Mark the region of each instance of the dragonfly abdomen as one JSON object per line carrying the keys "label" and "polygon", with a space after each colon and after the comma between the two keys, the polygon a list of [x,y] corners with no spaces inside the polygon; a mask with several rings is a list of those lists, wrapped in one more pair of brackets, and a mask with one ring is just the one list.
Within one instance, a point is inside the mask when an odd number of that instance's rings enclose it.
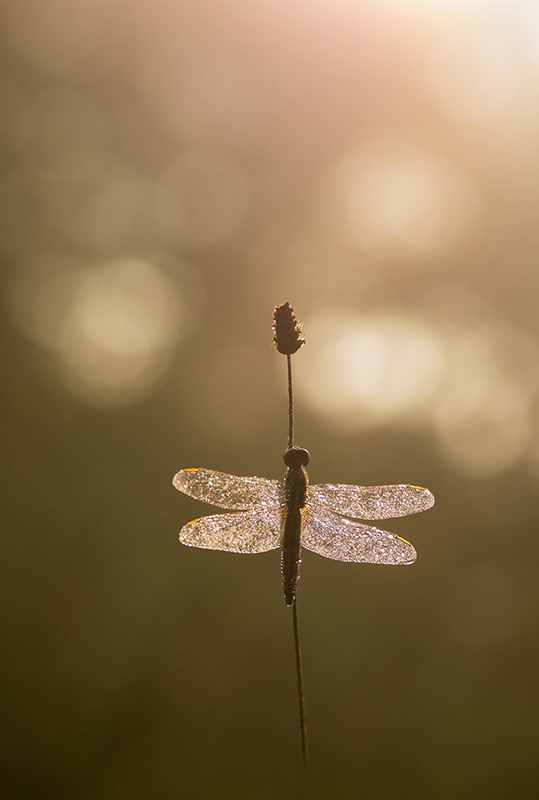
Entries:
{"label": "dragonfly abdomen", "polygon": [[301,510],[305,504],[308,481],[308,476],[304,466],[309,460],[308,451],[298,448],[291,448],[284,453],[285,464],[288,468],[284,479],[285,501],[286,506],[284,515],[281,560],[281,566],[284,594],[287,607],[294,604],[301,561]]}

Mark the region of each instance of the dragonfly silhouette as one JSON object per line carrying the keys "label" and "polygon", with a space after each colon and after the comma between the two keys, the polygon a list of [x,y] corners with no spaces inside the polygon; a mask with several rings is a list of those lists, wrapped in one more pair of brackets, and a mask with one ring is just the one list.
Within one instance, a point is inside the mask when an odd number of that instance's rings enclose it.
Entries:
{"label": "dragonfly silhouette", "polygon": [[309,486],[305,467],[311,459],[308,450],[291,446],[283,455],[287,469],[283,481],[254,477],[240,477],[202,468],[190,468],[179,471],[172,480],[175,488],[191,497],[237,513],[216,515],[194,519],[181,528],[179,539],[184,545],[240,553],[260,553],[281,547],[281,568],[285,600],[288,607],[294,604],[301,560],[301,547],[333,560],[391,565],[410,564],[416,560],[416,551],[408,541],[394,534],[360,523],[357,519],[376,520],[404,516],[426,510],[434,504],[434,497],[428,489],[413,485],[359,486],[339,484],[322,484]]}

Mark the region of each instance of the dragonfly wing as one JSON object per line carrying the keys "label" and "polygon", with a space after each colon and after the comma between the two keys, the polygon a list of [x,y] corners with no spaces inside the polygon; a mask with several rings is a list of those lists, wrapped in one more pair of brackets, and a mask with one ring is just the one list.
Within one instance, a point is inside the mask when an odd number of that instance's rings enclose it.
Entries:
{"label": "dragonfly wing", "polygon": [[302,512],[302,546],[311,551],[334,560],[392,565],[409,564],[414,562],[418,554],[410,543],[394,534],[350,520],[327,511],[319,507],[315,509],[306,504]]}
{"label": "dragonfly wing", "polygon": [[173,478],[173,484],[176,489],[191,497],[225,509],[236,510],[243,510],[259,504],[268,505],[279,505],[282,501],[282,491],[281,484],[276,480],[254,477],[240,477],[203,468],[187,468],[179,471]]}
{"label": "dragonfly wing", "polygon": [[281,507],[275,506],[270,508],[265,506],[257,506],[242,512],[229,514],[221,514],[195,519],[187,523],[180,531],[179,538],[183,544],[200,548],[241,553],[259,553],[279,548],[281,540]]}
{"label": "dragonfly wing", "polygon": [[366,487],[349,485],[321,484],[308,487],[307,500],[314,505],[350,517],[369,520],[385,519],[404,516],[422,511],[431,507],[435,502],[434,497],[428,489],[412,485],[391,485]]}

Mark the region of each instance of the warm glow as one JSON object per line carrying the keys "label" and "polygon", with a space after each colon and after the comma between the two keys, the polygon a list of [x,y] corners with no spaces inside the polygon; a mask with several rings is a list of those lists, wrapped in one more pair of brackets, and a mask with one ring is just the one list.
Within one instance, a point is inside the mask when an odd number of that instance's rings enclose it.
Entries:
{"label": "warm glow", "polygon": [[467,475],[483,475],[500,471],[512,463],[525,452],[530,437],[530,400],[536,394],[537,384],[535,364],[539,354],[536,342],[529,336],[509,326],[488,325],[464,332],[454,331],[447,343],[448,371],[446,386],[437,404],[436,425],[439,440],[446,458],[460,472]]}
{"label": "warm glow", "polygon": [[434,255],[454,246],[467,237],[480,220],[480,200],[472,182],[456,164],[451,164],[439,157],[425,153],[404,142],[392,141],[376,141],[364,147],[356,154],[345,158],[333,167],[320,187],[320,207],[323,218],[336,235],[377,256],[397,261]]}
{"label": "warm glow", "polygon": [[[305,321],[309,339],[296,371],[298,401],[345,431],[383,425],[429,431],[443,461],[465,476],[496,474],[530,452],[536,414],[539,319],[536,306],[537,182],[535,175],[539,137],[539,10],[526,0],[276,0],[272,3],[160,3],[156,9],[143,0],[94,0],[90,2],[9,0],[3,17],[9,67],[0,78],[0,136],[4,157],[0,178],[0,248],[6,267],[9,314],[20,330],[48,352],[51,374],[85,402],[106,405],[136,402],[150,394],[172,367],[177,343],[196,317],[198,295],[206,294],[210,311],[188,370],[196,378],[180,389],[192,414],[207,417],[206,430],[224,439],[255,436],[263,421],[264,402],[256,397],[266,373],[255,365],[255,334],[238,343],[228,321],[244,313],[258,319],[276,302],[289,299]],[[238,377],[243,361],[252,361],[246,380]]]}
{"label": "warm glow", "polygon": [[59,226],[63,233],[80,245],[93,248],[105,254],[132,247],[133,241],[139,247],[153,241],[155,228],[153,195],[155,186],[118,159],[107,156],[102,159],[99,169],[80,176],[75,180],[67,182],[59,188],[56,184],[47,185],[44,194],[48,218]]}
{"label": "warm glow", "polygon": [[537,391],[536,368],[539,357],[539,346],[532,337],[507,325],[483,324],[456,314],[453,326],[448,318],[434,327],[435,311],[416,317],[401,309],[359,316],[345,310],[335,309],[308,320],[309,346],[302,354],[302,369],[296,371],[297,398],[336,427],[351,430],[383,424],[430,429],[435,432],[444,458],[460,473],[471,476],[488,475],[505,469],[525,453],[530,437],[530,404]]}
{"label": "warm glow", "polygon": [[336,426],[357,429],[399,420],[424,424],[424,415],[440,382],[444,364],[444,354],[440,342],[431,330],[404,312],[359,317],[344,311],[334,310],[309,321],[309,346],[302,355],[303,362],[302,369],[296,377],[298,396],[315,411],[330,418]]}
{"label": "warm glow", "polygon": [[67,258],[50,254],[35,261],[19,274],[13,288],[13,316],[24,332],[57,354],[59,370],[69,388],[87,402],[99,405],[114,405],[136,402],[149,393],[166,369],[172,356],[172,346],[185,331],[190,320],[186,305],[174,283],[153,264],[140,260],[116,260],[86,269]]}
{"label": "warm glow", "polygon": [[449,114],[472,121],[501,119],[504,115],[514,114],[517,108],[533,101],[535,94],[534,86],[527,81],[527,58],[520,42],[500,27],[489,25],[483,21],[482,25],[467,26],[465,30],[451,31],[442,43],[437,42],[427,63],[427,77],[436,98]]}

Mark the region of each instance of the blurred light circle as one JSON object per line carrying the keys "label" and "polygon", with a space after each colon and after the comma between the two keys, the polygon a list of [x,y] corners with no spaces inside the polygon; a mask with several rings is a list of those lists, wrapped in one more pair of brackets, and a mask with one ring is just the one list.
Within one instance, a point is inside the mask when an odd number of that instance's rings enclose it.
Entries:
{"label": "blurred light circle", "polygon": [[336,426],[354,429],[387,423],[398,420],[423,424],[422,418],[440,382],[444,363],[444,352],[435,334],[426,326],[406,313],[383,313],[360,317],[347,311],[335,310],[308,321],[309,346],[302,355],[302,370],[296,373],[297,398],[332,421]]}
{"label": "blurred light circle", "polygon": [[106,155],[102,160],[99,169],[64,182],[59,186],[55,183],[44,187],[45,206],[49,219],[57,225],[64,235],[75,242],[106,254],[152,246],[155,240],[156,228],[153,204],[153,184],[121,161]]}
{"label": "blurred light circle", "polygon": [[307,320],[308,346],[301,351],[302,367],[295,372],[296,398],[339,429],[352,430],[381,425],[432,429],[438,440],[443,458],[456,471],[467,476],[489,475],[506,469],[525,454],[529,445],[531,421],[530,407],[538,388],[536,365],[539,361],[539,345],[532,336],[505,323],[482,323],[480,319],[464,319],[462,307],[455,309],[453,324],[442,301],[440,319],[436,319],[436,308],[430,307],[414,314],[398,308],[359,315],[347,309],[336,308]]}
{"label": "blurred light circle", "polygon": [[539,5],[528,3],[521,8],[518,16],[515,20],[518,26],[521,41],[523,41],[525,54],[528,59],[530,59],[533,66],[536,70],[539,69]]}
{"label": "blurred light circle", "polygon": [[249,195],[246,180],[238,167],[217,152],[196,150],[185,153],[168,166],[158,182],[156,192],[156,213],[158,222],[166,233],[173,239],[190,246],[213,246],[232,237],[242,226],[248,209]]}
{"label": "blurred light circle", "polygon": [[397,261],[426,256],[453,246],[468,236],[478,221],[481,204],[476,190],[468,176],[454,164],[401,143],[379,141],[335,164],[323,180],[319,190],[319,208],[325,223],[330,225],[336,235],[377,256]]}
{"label": "blurred light circle", "polygon": [[527,381],[531,358],[535,349],[521,350],[517,343],[526,337],[515,335],[512,359],[509,339],[504,353],[496,346],[498,337],[488,335],[488,328],[453,335],[448,341],[447,350],[448,371],[443,394],[439,401],[435,421],[438,437],[446,460],[463,475],[472,476],[493,474],[507,468],[525,453],[530,437],[530,401],[536,389],[536,380]]}
{"label": "blurred light circle", "polygon": [[435,96],[447,112],[455,117],[474,121],[498,119],[521,101],[532,102],[535,94],[526,97],[526,56],[523,57],[524,48],[508,33],[507,28],[487,26],[479,28],[473,25],[465,30],[459,29],[450,33],[444,41],[437,41],[427,65],[427,78]]}
{"label": "blurred light circle", "polygon": [[530,429],[529,410],[525,395],[516,387],[504,382],[501,386],[493,387],[495,394],[483,405],[458,412],[442,411],[439,416],[437,426],[439,439],[446,459],[462,474],[475,477],[493,474],[507,468],[522,455],[528,442]]}
{"label": "blurred light circle", "polygon": [[49,254],[31,263],[16,276],[12,292],[12,318],[25,333],[56,354],[58,366],[68,388],[88,403],[99,405],[120,405],[137,402],[152,390],[169,365],[175,343],[186,331],[191,321],[188,303],[175,283],[153,263],[139,259],[115,259],[88,269],[66,257]]}

